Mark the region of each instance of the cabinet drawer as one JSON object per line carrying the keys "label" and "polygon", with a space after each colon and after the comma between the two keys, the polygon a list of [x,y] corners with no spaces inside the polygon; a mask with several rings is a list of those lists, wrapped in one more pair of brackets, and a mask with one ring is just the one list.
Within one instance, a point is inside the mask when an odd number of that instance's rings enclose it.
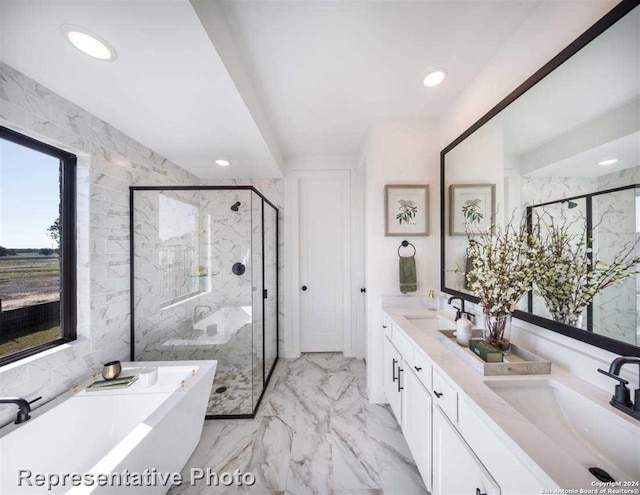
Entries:
{"label": "cabinet drawer", "polygon": [[469,446],[500,485],[501,489],[506,493],[513,494],[523,494],[542,493],[543,489],[560,488],[556,485],[552,486],[550,481],[541,482],[519,461],[512,451],[489,427],[473,410],[468,399],[461,395],[459,399],[458,412],[459,419],[458,426],[460,432]]}
{"label": "cabinet drawer", "polygon": [[411,366],[413,365],[413,350],[414,346],[411,341],[404,333],[400,327],[394,325],[393,328],[392,339],[391,339],[393,343],[398,350],[403,359]]}
{"label": "cabinet drawer", "polygon": [[433,371],[432,382],[432,387],[434,403],[440,406],[449,419],[454,423],[457,423],[457,392],[440,371],[434,368]]}
{"label": "cabinet drawer", "polygon": [[413,359],[412,368],[420,381],[427,390],[432,390],[432,365],[430,361],[423,355],[421,351],[414,347],[413,352]]}

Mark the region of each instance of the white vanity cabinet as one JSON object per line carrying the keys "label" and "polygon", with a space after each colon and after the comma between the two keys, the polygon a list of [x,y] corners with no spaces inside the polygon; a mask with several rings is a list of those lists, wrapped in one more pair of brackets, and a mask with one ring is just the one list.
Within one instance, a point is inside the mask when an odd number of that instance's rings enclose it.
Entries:
{"label": "white vanity cabinet", "polygon": [[433,410],[433,487],[432,494],[437,495],[500,495],[500,487],[438,405]]}
{"label": "white vanity cabinet", "polygon": [[399,374],[400,374],[401,364],[402,358],[399,352],[393,344],[389,337],[385,336],[384,343],[384,368],[383,372],[384,390],[392,410],[395,415],[398,422],[401,423],[402,400]]}
{"label": "white vanity cabinet", "polygon": [[513,448],[490,427],[474,410],[474,405],[449,376],[429,358],[428,351],[422,348],[401,328],[385,314],[384,320],[384,390],[427,488],[434,495],[496,495],[502,493],[513,495],[540,493],[544,486],[519,458],[513,455]]}
{"label": "white vanity cabinet", "polygon": [[[432,477],[432,405],[433,401],[430,393],[422,384],[415,370],[405,362],[405,370],[402,376],[403,381],[402,402],[402,429],[417,466],[428,490],[432,491],[431,481]],[[418,373],[425,373],[424,364]]]}

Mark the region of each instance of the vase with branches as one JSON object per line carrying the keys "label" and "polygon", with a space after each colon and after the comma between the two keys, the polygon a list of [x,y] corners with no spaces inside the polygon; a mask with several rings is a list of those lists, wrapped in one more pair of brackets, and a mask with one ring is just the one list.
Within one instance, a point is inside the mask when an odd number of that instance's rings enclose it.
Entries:
{"label": "vase with branches", "polygon": [[543,226],[537,230],[543,235],[540,243],[544,250],[543,264],[534,286],[536,293],[541,296],[553,320],[572,326],[579,326],[580,318],[585,308],[589,306],[597,295],[607,288],[637,273],[640,256],[635,255],[638,242],[628,243],[622,247],[620,251],[610,262],[606,262],[596,256],[591,247],[593,240],[588,238],[587,230],[581,229],[576,234],[573,222],[565,221],[559,223],[551,216],[543,222],[537,221]]}
{"label": "vase with branches", "polygon": [[467,255],[471,265],[466,271],[466,278],[469,289],[478,299],[483,309],[485,340],[504,352],[508,352],[510,345],[510,328],[511,316],[521,298],[530,290],[539,274],[544,253],[539,241],[537,228],[529,229],[525,221],[514,222],[513,217],[508,224],[502,227],[494,226],[489,230],[469,233],[469,242],[467,248]]}

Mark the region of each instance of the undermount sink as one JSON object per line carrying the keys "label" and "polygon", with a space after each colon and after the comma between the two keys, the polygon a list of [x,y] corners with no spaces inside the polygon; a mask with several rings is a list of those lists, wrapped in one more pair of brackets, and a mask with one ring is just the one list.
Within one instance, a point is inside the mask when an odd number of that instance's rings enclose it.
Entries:
{"label": "undermount sink", "polygon": [[573,458],[587,469],[591,467],[598,467],[605,470],[617,481],[640,479],[640,422],[636,425],[618,416],[601,405],[583,396],[559,382],[549,379],[538,380],[510,380],[490,382],[486,381],[486,385],[544,433]]}
{"label": "undermount sink", "polygon": [[402,315],[416,327],[423,330],[455,330],[456,326],[454,323],[441,316],[435,314],[431,315],[427,314],[428,315]]}

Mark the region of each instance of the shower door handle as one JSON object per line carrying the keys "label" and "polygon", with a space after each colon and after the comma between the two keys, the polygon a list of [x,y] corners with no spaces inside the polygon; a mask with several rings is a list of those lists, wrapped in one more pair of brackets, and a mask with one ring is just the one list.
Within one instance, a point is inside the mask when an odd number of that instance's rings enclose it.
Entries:
{"label": "shower door handle", "polygon": [[307,287],[308,286],[304,285],[301,287],[302,291],[307,291]]}

